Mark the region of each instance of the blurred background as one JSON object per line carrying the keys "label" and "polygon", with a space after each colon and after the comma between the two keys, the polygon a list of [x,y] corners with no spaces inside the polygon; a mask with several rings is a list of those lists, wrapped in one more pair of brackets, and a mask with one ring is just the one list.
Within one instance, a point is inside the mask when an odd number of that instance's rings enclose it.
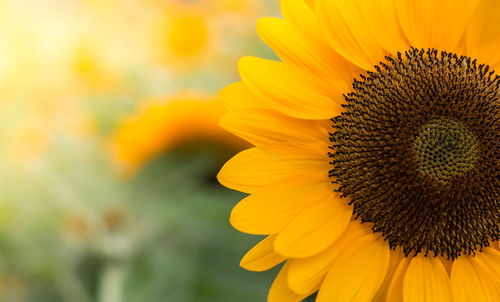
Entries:
{"label": "blurred background", "polygon": [[279,0],[0,0],[0,301],[15,302],[118,302],[265,301],[268,289],[276,272],[252,273],[239,268],[240,258],[261,238],[242,234],[232,229],[228,222],[231,209],[243,194],[225,189],[217,183],[215,176],[225,160],[246,147],[245,143],[219,129],[216,121],[225,111],[215,95],[222,87],[238,79],[236,61],[242,54],[273,58],[271,51],[256,37],[255,24],[258,17],[279,15]]}

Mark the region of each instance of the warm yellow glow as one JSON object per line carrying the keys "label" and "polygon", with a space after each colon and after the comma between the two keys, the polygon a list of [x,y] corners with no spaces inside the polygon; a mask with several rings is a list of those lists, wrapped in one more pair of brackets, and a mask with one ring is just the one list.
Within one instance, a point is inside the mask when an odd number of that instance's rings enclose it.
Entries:
{"label": "warm yellow glow", "polygon": [[226,11],[243,15],[251,15],[255,13],[259,9],[261,9],[261,3],[258,1],[253,1],[231,0],[214,0],[215,5],[217,9],[222,11]]}
{"label": "warm yellow glow", "polygon": [[36,159],[43,155],[50,143],[51,136],[50,125],[47,125],[49,121],[37,116],[31,116],[33,117],[28,117],[21,121],[15,129],[10,145],[11,156],[20,162],[30,163],[31,161]]}
{"label": "warm yellow glow", "polygon": [[83,41],[74,51],[70,60],[70,66],[73,70],[72,74],[75,78],[75,84],[81,84],[83,89],[87,89],[91,91],[107,91],[118,88],[119,82],[119,77],[116,72],[112,68],[104,57],[102,51],[90,43]]}
{"label": "warm yellow glow", "polygon": [[[254,24],[251,20],[263,4],[255,1],[217,0],[183,1],[178,0],[120,1],[113,0],[63,1],[50,0],[36,1],[28,5],[16,0],[0,0],[0,111],[9,113],[11,121],[0,120],[0,133],[5,143],[1,149],[20,161],[41,158],[50,147],[55,136],[62,134],[79,138],[86,137],[97,132],[95,124],[88,109],[96,106],[87,104],[98,99],[103,101],[102,95],[118,95],[122,98],[130,97],[134,88],[127,80],[136,79],[138,69],[142,73],[138,77],[147,85],[156,85],[156,72],[162,72],[177,79],[177,74],[186,74],[198,67],[216,69],[223,76],[220,70],[231,65],[237,58],[236,54],[242,46],[243,35],[253,30]],[[169,88],[164,88],[164,78],[160,78],[161,86],[152,88],[156,95],[166,94]],[[174,92],[182,91],[184,87],[175,87],[175,82],[172,86]],[[207,130],[217,127],[215,121]]]}
{"label": "warm yellow glow", "polygon": [[193,56],[199,54],[206,47],[208,38],[208,28],[206,20],[201,16],[194,14],[184,14],[173,19],[170,26],[167,39],[168,45],[174,54],[181,57]]}

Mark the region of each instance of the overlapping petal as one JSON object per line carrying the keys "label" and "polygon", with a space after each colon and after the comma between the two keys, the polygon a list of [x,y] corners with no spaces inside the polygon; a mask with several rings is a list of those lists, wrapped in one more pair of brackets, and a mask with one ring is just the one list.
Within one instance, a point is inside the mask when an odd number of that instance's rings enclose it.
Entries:
{"label": "overlapping petal", "polygon": [[454,302],[469,302],[494,301],[495,298],[500,297],[497,291],[495,294],[495,289],[488,284],[487,276],[485,276],[480,267],[475,266],[473,257],[465,255],[454,260],[451,272],[451,287]]}
{"label": "overlapping petal", "polygon": [[359,9],[364,22],[364,26],[370,28],[372,33],[382,48],[389,54],[394,55],[399,51],[407,50],[411,45],[403,32],[398,20],[396,11],[395,2],[401,0],[379,0],[375,1],[371,0],[356,0],[355,6]]}
{"label": "overlapping petal", "polygon": [[372,32],[372,26],[365,21],[365,18],[358,7],[359,1],[355,0],[351,1],[335,0],[316,0],[316,10],[318,14],[320,26],[331,46],[342,55],[358,66],[366,70],[372,70],[374,66],[383,59],[386,54],[378,41]]}
{"label": "overlapping petal", "polygon": [[238,65],[241,77],[249,89],[271,107],[287,115],[298,118],[309,119],[329,119],[337,115],[341,112],[341,105],[344,100],[342,95],[348,87],[344,81],[335,81],[331,79],[324,79],[311,73],[305,71],[280,62],[273,61],[251,57],[245,57],[240,60]]}
{"label": "overlapping petal", "polygon": [[500,66],[500,53],[498,50],[500,46],[500,1],[492,0],[481,0],[477,5],[477,7],[467,29],[467,35],[466,39],[467,43],[467,54],[497,69],[497,73]]}
{"label": "overlapping petal", "polygon": [[312,72],[317,73],[327,78],[332,78],[336,80],[342,80],[347,83],[351,83],[354,77],[358,76],[363,71],[351,63],[326,44],[321,40],[306,34],[290,23],[278,18],[270,18],[264,18],[259,20],[257,26],[257,31],[265,43],[269,45],[280,58],[284,62],[291,64],[299,68]]}
{"label": "overlapping petal", "polygon": [[299,259],[292,259],[288,273],[288,283],[291,289],[297,293],[304,294],[319,286],[329,269],[334,259],[348,246],[358,239],[361,235],[365,234],[365,230],[359,223],[352,221],[339,239],[335,241],[332,245],[322,252],[311,257]]}
{"label": "overlapping petal", "polygon": [[303,0],[281,0],[281,7],[284,19],[292,24],[306,34],[313,36],[321,40],[323,38],[316,15],[309,5]]}
{"label": "overlapping petal", "polygon": [[433,48],[443,51],[449,51],[460,54],[465,54],[465,50],[464,45],[460,45],[465,35],[467,25],[472,15],[472,10],[468,9],[470,4],[470,0],[439,1],[429,0],[394,0],[393,4],[396,8],[399,22],[411,46],[424,49]]}
{"label": "overlapping petal", "polygon": [[439,258],[435,257],[426,257],[421,254],[419,254],[413,258],[412,258],[405,274],[403,282],[403,296],[404,302],[431,301],[441,301],[443,302],[452,301],[449,276],[443,264]]}
{"label": "overlapping petal", "polygon": [[257,146],[268,144],[274,144],[280,142],[307,142],[311,143],[318,142],[323,142],[328,140],[328,131],[322,122],[297,119],[281,114],[275,110],[265,109],[248,109],[244,111],[233,111],[228,113],[221,118],[220,123],[221,127]]}
{"label": "overlapping petal", "polygon": [[[269,146],[267,152],[257,148],[252,148],[241,152],[228,161],[223,167],[218,175],[219,182],[225,186],[242,192],[251,193],[255,192],[257,189],[292,176],[313,176],[327,178],[328,163],[321,162],[313,158],[308,158],[307,154],[302,154],[299,152],[292,154],[281,154],[285,157],[280,157],[275,154],[279,152],[279,147],[273,148]],[[314,169],[314,167],[323,166],[322,170]],[[286,158],[290,159],[285,162]],[[292,159],[296,156],[296,160]]]}
{"label": "overlapping petal", "polygon": [[352,215],[352,209],[332,191],[332,186],[326,186],[318,193],[317,197],[313,195],[311,198],[323,201],[311,206],[304,210],[281,231],[278,235],[275,242],[275,250],[282,255],[292,258],[310,257],[324,250],[340,237],[347,227]]}
{"label": "overlapping petal", "polygon": [[334,260],[322,284],[317,297],[317,302],[369,301],[373,298],[379,289],[383,281],[388,269],[390,258],[390,251],[389,247],[380,236],[374,236],[368,227],[364,235],[360,236],[349,245],[344,248]]}
{"label": "overlapping petal", "polygon": [[397,300],[386,299],[388,298],[389,289],[401,262],[406,258],[401,250],[397,249],[398,250],[391,251],[389,266],[385,277],[383,282],[378,291],[372,301],[374,302],[397,301]]}
{"label": "overlapping petal", "polygon": [[410,258],[403,258],[397,267],[395,271],[387,291],[386,301],[403,301],[403,283],[404,279],[408,266],[410,262]]}
{"label": "overlapping petal", "polygon": [[219,93],[219,98],[222,102],[224,106],[227,110],[233,111],[237,111],[258,108],[270,108],[258,99],[259,98],[250,91],[244,83],[240,81],[229,85],[222,89]]}
{"label": "overlapping petal", "polygon": [[276,236],[269,236],[263,240],[250,250],[246,254],[241,260],[240,265],[244,268],[251,271],[264,271],[269,269],[273,267],[286,260],[286,258],[274,252],[274,241]]}
{"label": "overlapping petal", "polygon": [[483,252],[477,255],[478,260],[474,263],[478,263],[480,262],[484,264],[485,266],[485,271],[491,273],[491,277],[495,280],[497,281],[497,285],[500,286],[500,251],[497,250],[491,247],[483,249]]}
{"label": "overlapping petal", "polygon": [[313,293],[314,291],[304,295],[300,295],[292,291],[289,287],[287,281],[287,277],[289,266],[288,261],[283,267],[274,281],[269,292],[268,297],[268,302],[300,302],[306,297]]}
{"label": "overlapping petal", "polygon": [[305,209],[324,202],[325,191],[333,190],[327,182],[323,183],[319,182],[317,178],[307,179],[298,176],[285,179],[274,184],[275,188],[264,187],[258,190],[253,194],[245,198],[236,205],[231,214],[230,223],[237,229],[244,232],[254,234],[274,234],[281,231],[296,217]]}

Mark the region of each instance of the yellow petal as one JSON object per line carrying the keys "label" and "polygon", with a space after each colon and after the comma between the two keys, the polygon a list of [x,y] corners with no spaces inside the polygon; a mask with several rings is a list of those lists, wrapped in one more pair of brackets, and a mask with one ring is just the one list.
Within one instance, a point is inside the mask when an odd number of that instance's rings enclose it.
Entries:
{"label": "yellow petal", "polygon": [[476,10],[469,24],[467,32],[467,54],[474,58],[478,59],[479,63],[484,63],[494,67],[495,68],[500,68],[500,51],[498,51],[500,44],[500,1],[494,0],[480,0]]}
{"label": "yellow petal", "polygon": [[301,30],[305,33],[308,33],[320,39],[322,39],[321,33],[317,18],[315,14],[307,4],[302,0],[281,0],[281,8],[284,19],[292,24]]}
{"label": "yellow petal", "polygon": [[396,269],[393,276],[388,289],[387,293],[387,297],[386,302],[399,302],[403,301],[403,282],[410,260],[409,258],[404,257],[399,264]]}
{"label": "yellow petal", "polygon": [[328,130],[324,128],[323,124],[316,121],[302,120],[289,117],[273,110],[265,109],[246,109],[248,110],[229,112],[220,119],[220,124],[222,128],[240,137],[257,146],[282,142],[305,142],[328,141]]}
{"label": "yellow petal", "polygon": [[333,262],[323,282],[318,295],[317,302],[371,301],[382,284],[388,268],[390,257],[390,249],[388,244],[378,235],[368,231],[368,234],[360,237],[350,245],[345,247],[339,255]]}
{"label": "yellow petal", "polygon": [[493,280],[500,285],[500,279],[497,272],[496,272],[492,266],[491,267],[489,261],[488,257],[484,257],[480,254],[477,254],[476,256],[471,259],[471,261],[476,270],[480,272],[480,274],[484,277],[489,277],[486,279],[490,279]]}
{"label": "yellow petal", "polygon": [[419,254],[413,258],[412,258],[405,275],[403,282],[403,296],[404,302],[419,302],[423,301],[436,302],[444,302],[451,301],[450,284],[449,277],[440,259],[436,257],[426,257],[421,254]]}
{"label": "yellow petal", "polygon": [[222,89],[219,93],[219,98],[222,102],[224,107],[229,110],[234,111],[245,110],[251,108],[264,108],[269,107],[264,104],[248,89],[244,83],[240,81],[229,85]]}
{"label": "yellow petal", "polygon": [[367,23],[364,17],[358,7],[359,4],[357,0],[346,1],[342,0],[316,0],[316,8],[320,25],[329,43],[336,51],[349,60],[360,67],[366,70],[372,70],[374,65],[378,63],[384,58],[385,54],[380,44],[372,33],[371,25]]}
{"label": "yellow petal", "polygon": [[[322,183],[320,179],[314,178],[295,177],[285,179],[268,187],[263,187],[237,204],[232,211],[230,221],[233,227],[243,232],[254,234],[274,234],[279,232],[285,228],[298,214],[306,208],[322,202],[324,200],[318,199],[324,195],[317,193],[326,191],[330,185],[327,181]],[[329,190],[333,191],[333,187]]]}
{"label": "yellow petal", "polygon": [[314,6],[314,0],[281,0],[281,5],[283,16],[286,22],[290,23],[302,32],[303,34],[316,42],[314,43],[324,45],[319,47],[328,51],[327,58],[335,63],[332,66],[334,67],[336,72],[340,75],[345,82],[351,84],[354,78],[360,75],[363,71],[363,70],[348,60],[328,45],[318,23],[318,18],[313,10]]}
{"label": "yellow petal", "polygon": [[487,285],[481,279],[480,272],[476,270],[472,262],[472,256],[461,256],[454,260],[451,273],[451,278],[450,280],[452,293],[454,302],[470,302],[493,301],[497,296],[493,296],[494,294]]}
{"label": "yellow petal", "polygon": [[[494,251],[484,249],[482,253],[478,253],[475,257],[471,258],[472,263],[479,276],[481,283],[489,293],[490,296],[496,297],[500,297],[500,272],[498,269],[498,262],[495,267],[495,256],[495,252],[496,252],[498,257],[498,251]],[[486,251],[486,253],[483,252]]]}
{"label": "yellow petal", "polygon": [[347,83],[351,83],[354,77],[358,76],[362,71],[357,68],[335,52],[333,49],[319,40],[304,34],[293,25],[281,19],[268,17],[260,19],[257,24],[257,30],[263,41],[272,48],[282,61],[300,68],[314,73],[318,73],[328,78],[331,77],[337,80],[343,80]]}
{"label": "yellow petal", "polygon": [[299,294],[305,294],[318,287],[326,274],[334,259],[348,246],[357,240],[358,240],[361,235],[366,234],[366,230],[360,226],[359,222],[355,221],[351,221],[348,227],[338,240],[332,245],[322,252],[311,257],[299,259],[292,259],[288,273],[288,284],[293,291]]}
{"label": "yellow petal", "polygon": [[393,301],[387,299],[388,295],[389,288],[395,276],[395,273],[404,258],[404,254],[399,249],[395,251],[391,251],[390,261],[387,273],[381,286],[374,298],[372,302],[380,302]]}
{"label": "yellow petal", "polygon": [[274,252],[273,246],[274,242],[275,236],[269,236],[263,240],[251,249],[242,259],[240,263],[240,266],[248,270],[253,271],[264,271],[269,269],[273,267],[286,260],[286,258]]}
{"label": "yellow petal", "polygon": [[[259,147],[262,151],[278,160],[286,162],[301,173],[303,173],[327,177],[332,167],[330,163],[330,159],[328,153],[330,150],[326,135],[323,140],[312,142],[314,143],[300,142],[285,142],[273,144],[268,144],[260,146]],[[323,178],[330,184],[331,179]]]}
{"label": "yellow petal", "polygon": [[468,9],[471,11],[475,11],[475,10],[477,7],[480,1],[483,1],[481,0],[469,0],[468,2],[469,4]]}
{"label": "yellow petal", "polygon": [[394,55],[399,51],[401,52],[410,48],[409,44],[399,24],[396,13],[395,2],[401,0],[380,0],[376,1],[370,0],[357,0],[357,6],[360,10],[363,17],[364,26],[368,26],[372,29],[371,32],[385,51],[393,55]]}
{"label": "yellow petal", "polygon": [[302,212],[283,229],[278,235],[275,241],[275,250],[282,255],[293,258],[298,258],[309,257],[321,252],[331,245],[345,230],[352,216],[352,208],[348,204],[348,200],[339,198],[339,193],[333,192],[332,186],[325,186],[323,189],[318,191],[312,198],[324,201],[310,207]]}
{"label": "yellow petal", "polygon": [[478,253],[477,257],[483,261],[489,268],[497,282],[500,282],[500,251],[499,251],[492,247],[487,247],[489,248],[484,248],[482,252]]}
{"label": "yellow petal", "polygon": [[[221,184],[229,188],[243,192],[250,193],[261,187],[265,186],[286,178],[296,175],[309,175],[319,172],[305,169],[301,166],[297,167],[290,163],[269,154],[257,148],[252,148],[241,152],[228,161],[222,168],[218,175],[218,179]],[[306,162],[300,164],[307,166]]]}
{"label": "yellow petal", "polygon": [[250,57],[243,57],[238,64],[240,76],[251,91],[262,99],[269,106],[287,115],[298,118],[309,119],[329,119],[337,115],[341,112],[341,106],[344,102],[344,98],[342,94],[346,92],[348,88],[347,84],[342,81],[324,80],[316,75],[298,69],[280,62]]}
{"label": "yellow petal", "polygon": [[318,254],[308,258],[296,259],[290,260],[291,263],[288,275],[288,282],[290,289],[299,294],[304,294],[309,292],[313,289],[318,288],[325,276],[331,263],[339,251],[335,244],[319,254]]}
{"label": "yellow petal", "polygon": [[290,290],[287,283],[287,278],[289,263],[287,262],[283,267],[274,281],[269,292],[268,297],[268,302],[299,302],[312,293],[310,293],[307,295],[299,295]]}
{"label": "yellow petal", "polygon": [[438,50],[450,51],[456,53],[463,54],[464,49],[457,49],[459,43],[465,35],[466,26],[471,17],[471,13],[469,0],[444,0],[440,1],[432,0],[394,0],[402,29],[407,37],[411,46],[418,48],[434,48]]}

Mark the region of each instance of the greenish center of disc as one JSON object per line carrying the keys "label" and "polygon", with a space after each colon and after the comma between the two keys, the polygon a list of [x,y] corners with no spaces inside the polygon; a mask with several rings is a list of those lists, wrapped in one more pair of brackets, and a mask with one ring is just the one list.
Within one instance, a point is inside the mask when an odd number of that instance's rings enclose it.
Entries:
{"label": "greenish center of disc", "polygon": [[413,147],[421,171],[427,175],[442,183],[447,183],[453,178],[461,175],[471,169],[474,165],[478,158],[479,152],[479,142],[477,136],[464,124],[450,118],[435,118],[426,123],[416,134]]}

